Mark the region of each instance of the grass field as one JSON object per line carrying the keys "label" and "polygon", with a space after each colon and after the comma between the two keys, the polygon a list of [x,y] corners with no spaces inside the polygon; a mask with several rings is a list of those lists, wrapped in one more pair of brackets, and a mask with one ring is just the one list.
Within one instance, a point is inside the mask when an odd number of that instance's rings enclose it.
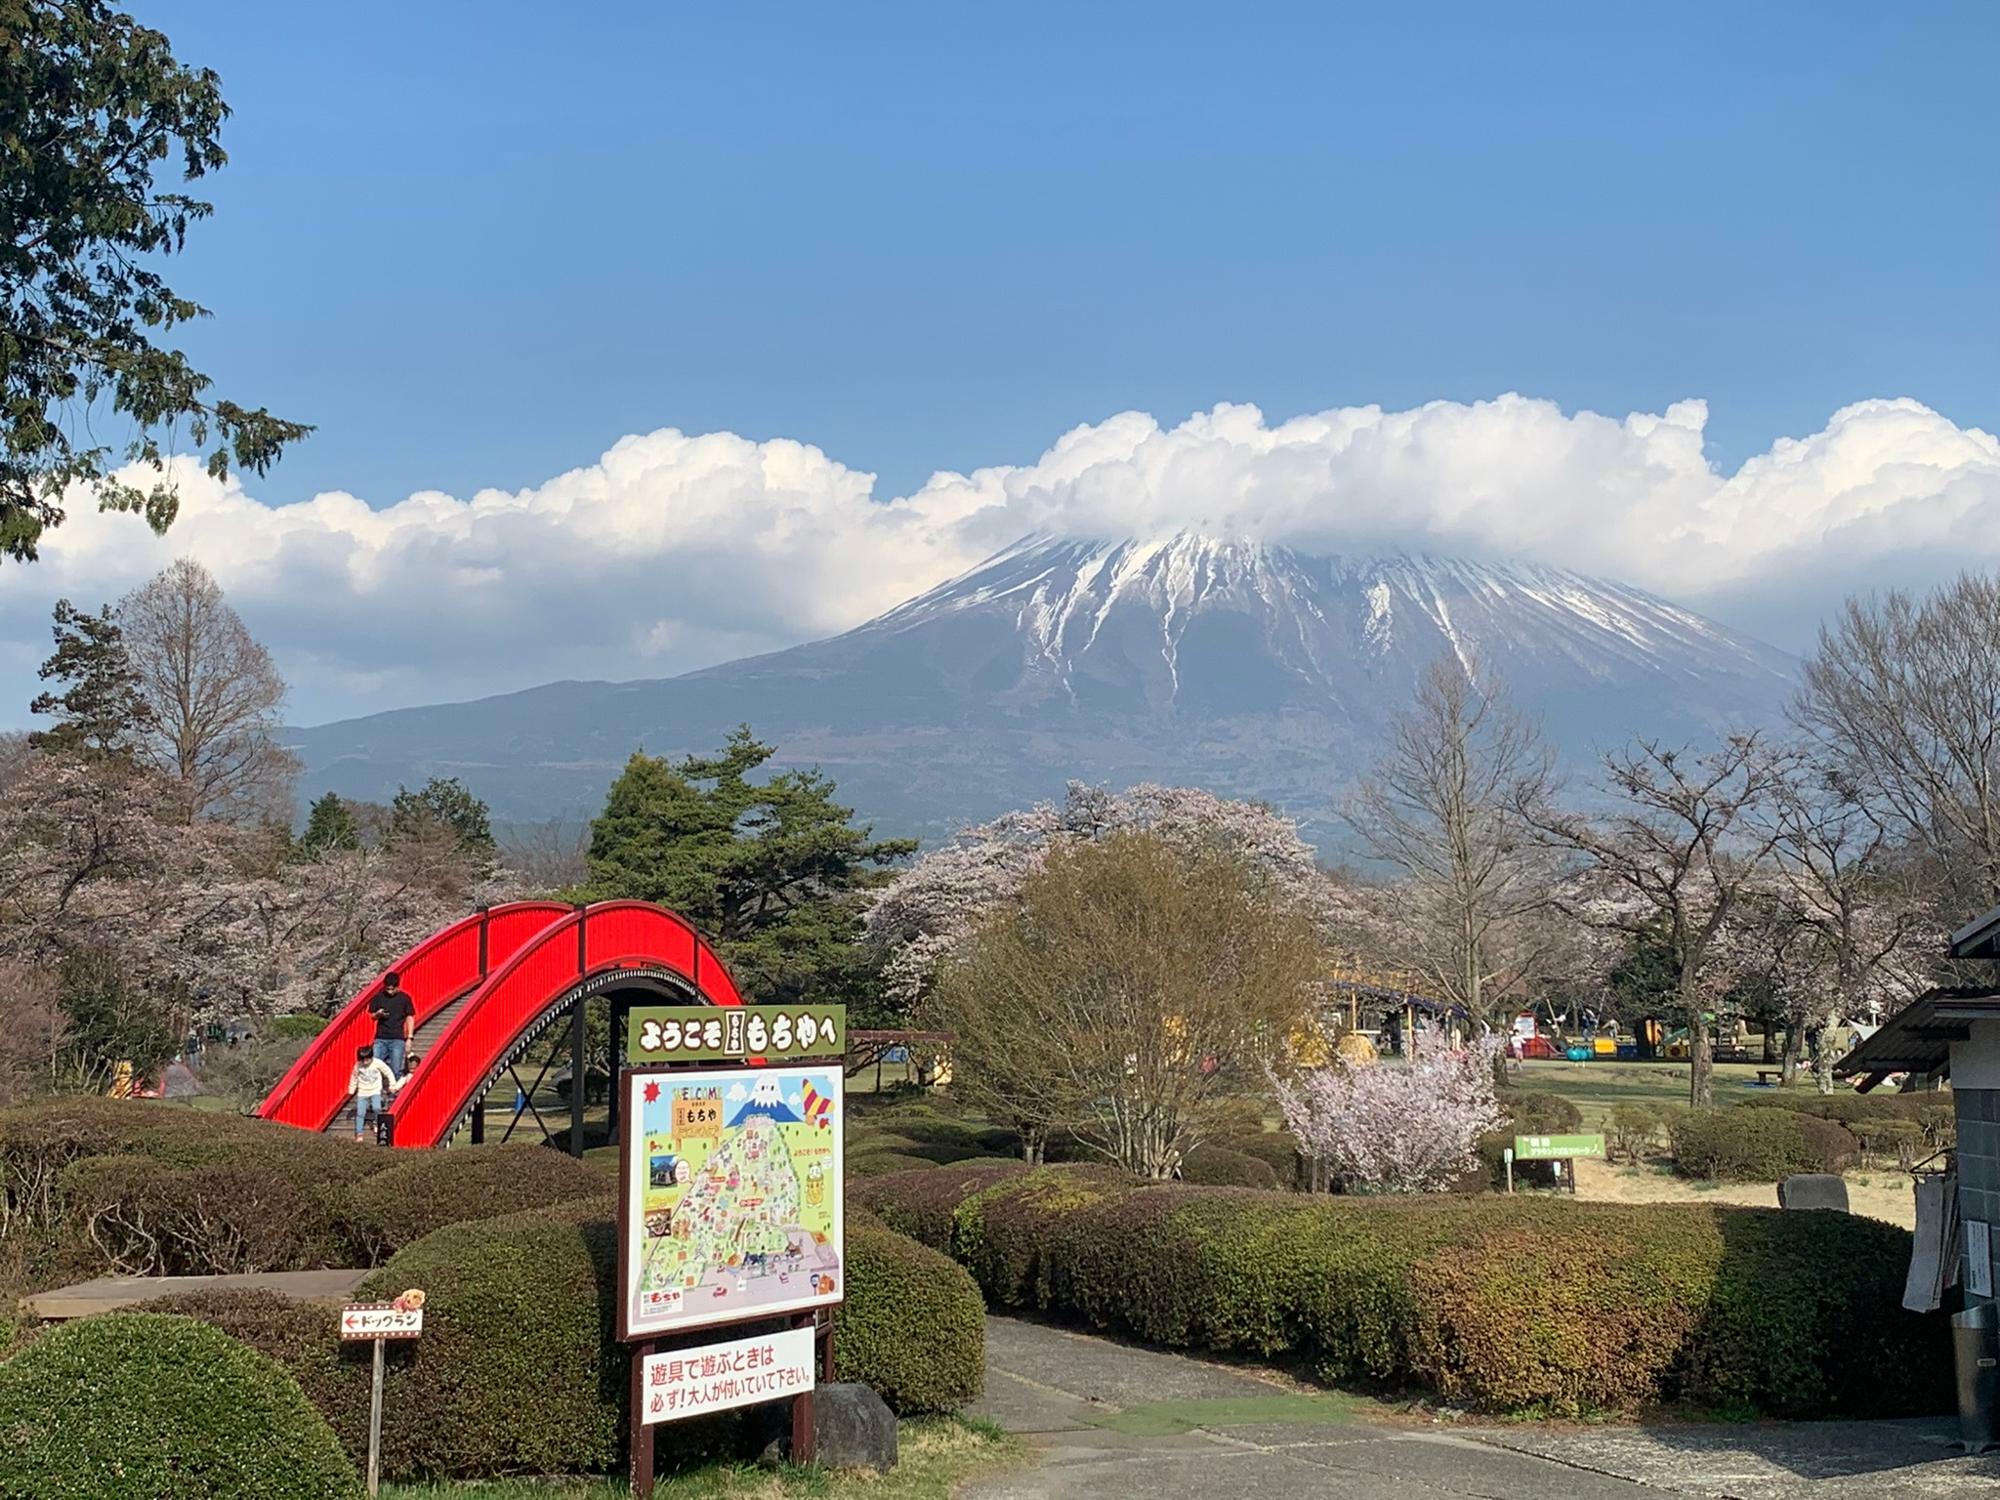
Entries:
{"label": "grass field", "polygon": [[[1593,1060],[1588,1062],[1526,1061],[1515,1065],[1517,1087],[1560,1094],[1579,1105],[1587,1132],[1602,1130],[1615,1103],[1640,1102],[1652,1104],[1688,1103],[1689,1067],[1685,1062],[1643,1063]],[[1722,1063],[1715,1066],[1714,1093],[1718,1105],[1771,1096],[1776,1088],[1760,1086],[1756,1078],[1759,1064]],[[1814,1088],[1810,1075],[1802,1072],[1794,1088],[1805,1092]]]}
{"label": "grass field", "polygon": [[[960,1485],[977,1475],[1000,1471],[1018,1461],[1022,1451],[1017,1442],[989,1424],[949,1418],[906,1421],[900,1426],[900,1464],[887,1475],[786,1467],[767,1469],[749,1464],[723,1464],[659,1478],[654,1494],[662,1500],[861,1500],[947,1500]],[[383,1494],[397,1500],[621,1500],[630,1493],[626,1481],[622,1477],[573,1481],[530,1479],[383,1486]]]}
{"label": "grass field", "polygon": [[[1578,1105],[1586,1132],[1605,1131],[1611,1109],[1621,1102],[1688,1104],[1688,1064],[1680,1063],[1593,1062],[1529,1061],[1517,1065],[1516,1084],[1519,1088],[1559,1094]],[[1579,1164],[1577,1190],[1583,1200],[1627,1203],[1702,1202],[1777,1208],[1776,1184],[1692,1182],[1675,1176],[1664,1162],[1644,1162],[1636,1166],[1584,1160]],[[1914,1225],[1914,1197],[1910,1176],[1888,1167],[1846,1173],[1851,1210],[1908,1228]],[[1714,1093],[1718,1107],[1772,1096],[1777,1088],[1757,1084],[1758,1064],[1717,1064]],[[1810,1092],[1815,1086],[1809,1074],[1803,1073],[1793,1089]]]}

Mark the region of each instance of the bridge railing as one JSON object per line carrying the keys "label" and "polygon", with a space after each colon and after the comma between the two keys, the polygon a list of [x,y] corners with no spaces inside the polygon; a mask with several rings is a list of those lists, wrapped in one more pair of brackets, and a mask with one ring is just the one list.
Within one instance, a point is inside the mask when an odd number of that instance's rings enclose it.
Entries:
{"label": "bridge railing", "polygon": [[[539,930],[571,909],[558,902],[516,902],[478,911],[424,940],[383,971],[396,970],[416,1009],[416,1024],[420,1026],[479,979],[493,963],[504,962]],[[374,1023],[367,1007],[383,989],[380,974],[336,1013],[259,1105],[260,1116],[310,1130],[324,1130],[347,1100],[347,1087],[358,1048],[374,1040]]]}
{"label": "bridge railing", "polygon": [[707,1004],[738,1005],[743,1001],[724,963],[682,917],[648,902],[612,901],[572,909],[547,925],[503,965],[497,967],[461,1007],[392,1106],[394,1144],[405,1147],[440,1146],[494,1077],[525,1032],[548,1018],[551,1008],[590,975],[619,970],[664,969],[686,980]]}

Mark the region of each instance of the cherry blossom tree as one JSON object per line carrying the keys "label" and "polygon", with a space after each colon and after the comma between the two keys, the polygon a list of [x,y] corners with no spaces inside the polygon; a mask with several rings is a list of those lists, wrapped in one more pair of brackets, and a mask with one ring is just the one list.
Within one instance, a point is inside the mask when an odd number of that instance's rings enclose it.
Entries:
{"label": "cherry blossom tree", "polygon": [[970,828],[921,858],[875,895],[866,920],[867,940],[884,959],[884,980],[889,1002],[906,1011],[916,1002],[939,964],[960,951],[981,918],[1018,902],[1024,884],[1043,868],[1053,851],[1095,841],[1117,832],[1146,832],[1185,854],[1218,853],[1240,861],[1255,881],[1264,882],[1289,906],[1305,909],[1324,933],[1339,921],[1334,893],[1294,821],[1263,805],[1226,799],[1198,789],[1141,784],[1119,794],[1072,781],[1061,804],[1045,802]]}
{"label": "cherry blossom tree", "polygon": [[1409,1060],[1355,1065],[1341,1058],[1289,1080],[1272,1076],[1281,1111],[1312,1168],[1314,1188],[1336,1187],[1349,1192],[1410,1193],[1441,1191],[1471,1167],[1479,1136],[1498,1127],[1503,1119],[1495,1095],[1494,1061],[1503,1043],[1498,1033],[1453,1050],[1440,1041],[1419,1041]]}
{"label": "cherry blossom tree", "polygon": [[1771,749],[1757,734],[1732,736],[1712,751],[1694,752],[1639,739],[1603,758],[1607,811],[1592,815],[1544,805],[1523,809],[1529,822],[1550,845],[1575,857],[1581,878],[1573,883],[1572,915],[1632,935],[1656,936],[1664,941],[1674,966],[1676,998],[1690,1031],[1690,1102],[1703,1106],[1713,1102],[1713,1048],[1708,1021],[1717,970],[1711,968],[1727,923],[1770,856],[1778,835],[1761,816],[1796,758]]}

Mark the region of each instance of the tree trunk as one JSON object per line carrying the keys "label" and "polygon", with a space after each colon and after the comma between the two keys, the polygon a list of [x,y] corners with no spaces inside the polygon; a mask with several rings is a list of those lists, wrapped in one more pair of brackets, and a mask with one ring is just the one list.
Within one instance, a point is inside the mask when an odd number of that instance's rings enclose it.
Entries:
{"label": "tree trunk", "polygon": [[1833,1027],[1839,1022],[1839,1017],[1830,1017],[1822,1026],[1819,1033],[1819,1042],[1813,1057],[1813,1070],[1818,1091],[1823,1095],[1832,1095],[1836,1089],[1833,1069],[1836,1050],[1832,1043],[1831,1034]]}
{"label": "tree trunk", "polygon": [[1695,1107],[1707,1107],[1713,1105],[1713,1048],[1709,1025],[1698,1001],[1688,1007],[1690,1047],[1690,1103]]}
{"label": "tree trunk", "polygon": [[1795,1083],[1803,1050],[1803,1040],[1804,1026],[1793,1022],[1787,1028],[1782,1060],[1781,1081],[1784,1086],[1788,1087]]}

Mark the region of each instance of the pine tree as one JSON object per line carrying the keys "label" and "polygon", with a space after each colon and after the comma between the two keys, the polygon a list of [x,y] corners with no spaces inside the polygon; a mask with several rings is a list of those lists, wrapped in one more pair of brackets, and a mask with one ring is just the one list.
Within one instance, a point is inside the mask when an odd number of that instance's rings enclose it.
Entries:
{"label": "pine tree", "polygon": [[328,792],[311,804],[305,829],[299,841],[299,848],[306,856],[315,858],[330,852],[356,850],[360,845],[359,826],[350,805],[334,793]]}
{"label": "pine tree", "polygon": [[592,896],[654,900],[683,914],[715,941],[746,991],[765,1004],[797,1000],[852,1001],[863,999],[873,971],[860,946],[859,895],[887,878],[888,867],[914,851],[915,840],[874,840],[871,827],[852,825],[852,810],[834,802],[834,781],[816,770],[783,772],[756,783],[749,779],[775,752],[743,725],[713,757],[689,756],[678,763],[635,753],[609,791],[604,812],[593,822],[588,861]]}
{"label": "pine tree", "polygon": [[415,792],[401,786],[392,802],[388,838],[393,843],[419,835],[428,828],[441,827],[450,833],[460,851],[483,859],[491,858],[497,849],[487,804],[472,794],[457,778],[433,777]]}
{"label": "pine tree", "polygon": [[31,701],[30,712],[55,718],[55,727],[33,733],[30,742],[45,750],[83,752],[129,761],[153,718],[124,645],[122,632],[109,605],[96,615],[79,610],[67,599],[60,599],[53,610],[55,651],[38,669],[42,681],[67,684],[62,691],[47,690]]}

